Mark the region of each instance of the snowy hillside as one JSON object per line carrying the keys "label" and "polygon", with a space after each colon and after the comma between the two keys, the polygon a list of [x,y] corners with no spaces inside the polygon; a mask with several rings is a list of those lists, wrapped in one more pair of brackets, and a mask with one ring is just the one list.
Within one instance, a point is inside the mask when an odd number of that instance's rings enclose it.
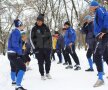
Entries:
{"label": "snowy hillside", "polygon": [[[94,88],[92,87],[94,83],[95,83],[97,79],[96,74],[97,74],[96,69],[97,68],[95,68],[95,72],[85,72],[85,68],[86,70],[88,67],[88,65],[85,54],[87,53],[83,50],[77,50],[77,52],[81,62],[82,70],[80,71],[68,70],[65,69],[65,65],[64,67],[61,63],[61,65],[57,65],[58,58],[56,56],[56,61],[54,62],[52,62],[51,74],[53,78],[54,79],[50,80],[43,81],[40,79],[40,75],[38,71],[37,59],[36,61],[33,57],[30,65],[30,66],[32,69],[31,71],[27,71],[24,78],[23,83],[24,87],[28,89],[29,90],[108,90],[108,79],[106,79],[106,77],[108,74],[108,68],[106,64],[105,65],[105,73],[106,73],[104,77],[105,79],[105,85],[101,87],[97,88]],[[8,57],[5,57],[1,55],[0,58],[0,90],[14,90],[15,87],[11,86],[10,73],[10,69],[9,62],[7,58]],[[73,64],[74,66],[74,61]],[[95,67],[95,65],[93,66]]]}

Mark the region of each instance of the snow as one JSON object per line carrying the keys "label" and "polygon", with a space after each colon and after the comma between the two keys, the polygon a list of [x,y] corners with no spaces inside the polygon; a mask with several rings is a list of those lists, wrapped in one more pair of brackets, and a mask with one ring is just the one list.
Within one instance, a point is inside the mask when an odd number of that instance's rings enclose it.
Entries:
{"label": "snow", "polygon": [[[106,63],[105,64],[105,77],[104,75],[105,81],[105,85],[102,86],[97,88],[93,88],[93,84],[96,82],[97,78],[97,73],[95,65],[94,66],[95,72],[85,72],[85,68],[86,70],[88,67],[88,63],[86,57],[86,53],[83,48],[81,51],[77,50],[78,55],[80,59],[82,70],[80,71],[68,70],[65,69],[65,65],[64,67],[61,63],[61,65],[57,65],[57,63],[58,59],[56,55],[56,61],[52,62],[51,73],[53,79],[49,80],[43,81],[40,79],[40,75],[38,71],[38,67],[37,60],[32,57],[32,62],[31,60],[30,66],[32,69],[31,71],[27,71],[24,77],[23,83],[22,83],[24,87],[28,89],[29,90],[108,90],[108,79],[106,79],[107,74],[108,76],[108,71]],[[15,87],[13,86],[11,86],[10,71],[9,60],[8,62],[7,56],[2,56],[1,54],[0,59],[0,90],[15,90]],[[74,61],[73,64],[74,66]]]}

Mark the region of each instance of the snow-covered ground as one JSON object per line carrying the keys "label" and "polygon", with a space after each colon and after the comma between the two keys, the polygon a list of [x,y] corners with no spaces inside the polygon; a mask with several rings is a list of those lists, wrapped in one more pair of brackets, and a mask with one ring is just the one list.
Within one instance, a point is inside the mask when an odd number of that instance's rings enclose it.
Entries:
{"label": "snow-covered ground", "polygon": [[[85,72],[85,68],[86,69],[88,68],[88,64],[85,54],[86,56],[86,52],[82,49],[81,51],[77,50],[77,53],[80,59],[82,70],[80,71],[68,70],[65,69],[65,65],[64,67],[61,63],[61,65],[57,65],[58,58],[56,56],[56,61],[54,62],[52,62],[51,73],[53,79],[49,80],[43,81],[40,79],[40,75],[38,71],[37,59],[36,61],[33,57],[30,65],[30,66],[32,69],[31,71],[27,71],[26,73],[22,84],[23,84],[23,86],[29,90],[108,90],[108,79],[106,79],[106,77],[108,74],[108,67],[105,62],[105,77],[104,75],[105,81],[105,85],[102,85],[104,86],[98,88],[94,88],[92,87],[95,82],[96,82],[97,78],[97,74],[95,65],[94,64],[95,72]],[[1,55],[0,58],[0,90],[15,90],[14,88],[16,87],[12,86],[11,87],[10,70],[9,62],[6,56],[5,57]],[[73,64],[74,66],[74,61]]]}

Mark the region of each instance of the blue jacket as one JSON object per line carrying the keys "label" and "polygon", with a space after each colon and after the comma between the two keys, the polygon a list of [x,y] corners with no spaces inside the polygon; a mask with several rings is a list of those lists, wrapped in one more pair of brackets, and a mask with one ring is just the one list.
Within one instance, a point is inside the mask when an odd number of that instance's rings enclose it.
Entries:
{"label": "blue jacket", "polygon": [[13,30],[10,35],[8,41],[8,51],[13,51],[19,55],[22,55],[22,41],[20,32],[17,28]]}
{"label": "blue jacket", "polygon": [[75,30],[71,27],[69,27],[66,31],[64,38],[65,44],[65,46],[69,46],[70,43],[75,43],[76,38],[76,34]]}
{"label": "blue jacket", "polygon": [[[100,7],[96,9],[94,23],[94,33],[96,37],[100,32],[102,32],[107,32],[108,28],[108,11],[107,13],[104,7]],[[103,31],[103,29],[104,29],[104,30]],[[105,30],[106,30],[107,31],[105,31]]]}

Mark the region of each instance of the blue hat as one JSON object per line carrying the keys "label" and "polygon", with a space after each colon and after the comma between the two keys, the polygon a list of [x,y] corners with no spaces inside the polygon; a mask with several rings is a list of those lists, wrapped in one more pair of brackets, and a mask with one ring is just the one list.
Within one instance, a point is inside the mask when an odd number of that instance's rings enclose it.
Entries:
{"label": "blue hat", "polygon": [[19,19],[15,19],[17,20],[14,20],[15,27],[18,27],[23,25],[21,21]]}
{"label": "blue hat", "polygon": [[99,6],[99,3],[97,1],[93,0],[90,4],[90,6]]}
{"label": "blue hat", "polygon": [[87,20],[91,21],[92,20],[92,16],[88,15],[84,17],[84,20]]}

